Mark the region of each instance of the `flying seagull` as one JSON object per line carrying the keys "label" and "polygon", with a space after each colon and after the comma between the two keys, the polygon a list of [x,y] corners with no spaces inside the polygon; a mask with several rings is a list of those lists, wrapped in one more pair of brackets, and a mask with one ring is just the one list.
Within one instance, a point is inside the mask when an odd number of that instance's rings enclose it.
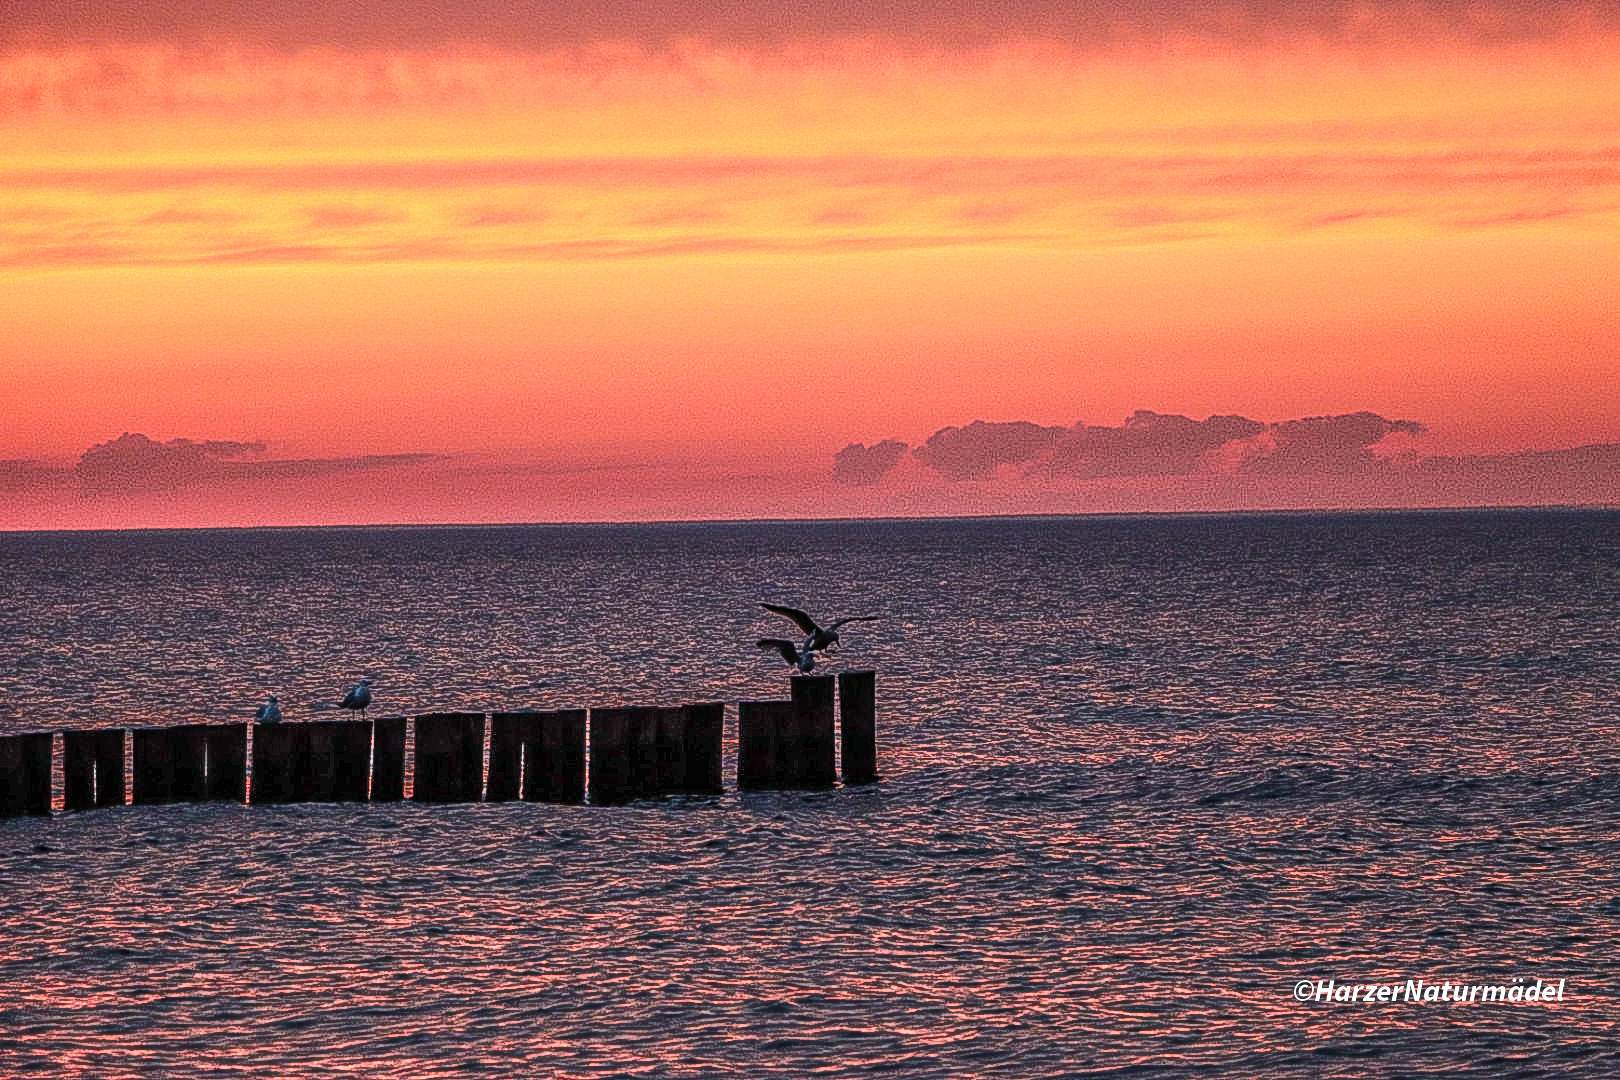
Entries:
{"label": "flying seagull", "polygon": [[358,683],[345,697],[338,707],[343,709],[358,710],[364,713],[372,701],[369,678],[361,678]]}
{"label": "flying seagull", "polygon": [[282,721],[282,715],[277,695],[270,694],[265,704],[255,712],[255,721],[262,723],[273,723]]}
{"label": "flying seagull", "polygon": [[772,612],[783,616],[792,621],[807,637],[804,648],[807,653],[822,650],[827,650],[839,642],[838,628],[846,623],[858,621],[875,621],[882,616],[856,616],[842,618],[832,622],[825,628],[818,625],[811,616],[802,610],[763,602],[761,606]]}
{"label": "flying seagull", "polygon": [[758,648],[776,650],[787,664],[804,673],[808,673],[814,668],[815,662],[813,651],[807,648],[801,651],[790,641],[784,639],[764,638],[757,641]]}

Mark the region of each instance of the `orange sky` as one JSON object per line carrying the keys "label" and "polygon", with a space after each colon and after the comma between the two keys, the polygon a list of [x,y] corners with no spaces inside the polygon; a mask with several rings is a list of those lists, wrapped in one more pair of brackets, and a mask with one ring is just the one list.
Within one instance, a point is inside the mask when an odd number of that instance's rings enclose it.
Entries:
{"label": "orange sky", "polygon": [[[84,29],[29,0],[19,29],[0,43],[0,457],[63,464],[119,434],[266,442],[273,459],[426,452],[546,467],[633,463],[656,471],[624,477],[611,508],[585,483],[566,503],[503,495],[488,517],[680,514],[683,506],[726,517],[738,467],[824,480],[840,446],[894,437],[912,443],[973,419],[1117,425],[1135,409],[1273,420],[1364,410],[1423,422],[1422,453],[1500,454],[1620,440],[1620,26],[1600,8],[1557,4],[1539,25],[1514,3],[1462,18],[1441,2],[1367,25],[1314,18],[1312,5],[1280,5],[1274,20],[1185,31],[1165,4],[1098,41],[1019,6],[1023,25],[939,39],[882,23],[753,32],[685,24],[672,8],[654,35],[617,8],[523,39],[406,19],[341,38],[317,18],[267,35],[218,4],[184,34],[184,12],[135,8]],[[763,510],[810,514],[852,510],[846,496],[807,483]],[[87,510],[47,500],[0,516],[0,527],[82,523]],[[445,492],[429,485],[391,511],[430,521]],[[902,512],[916,500],[898,488],[852,509]],[[256,500],[229,521],[297,517]],[[970,25],[968,10],[942,6],[941,25]],[[1015,492],[985,506],[1031,509]],[[479,517],[479,503],[459,500],[454,518]]]}

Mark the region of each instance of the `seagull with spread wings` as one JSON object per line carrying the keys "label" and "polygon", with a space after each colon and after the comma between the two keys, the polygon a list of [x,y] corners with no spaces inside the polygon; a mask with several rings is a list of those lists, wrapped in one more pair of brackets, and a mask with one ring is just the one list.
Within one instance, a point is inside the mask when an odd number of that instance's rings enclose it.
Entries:
{"label": "seagull with spread wings", "polygon": [[775,649],[786,663],[800,672],[808,674],[816,666],[813,652],[807,648],[801,651],[790,641],[785,639],[763,638],[756,643],[760,649]]}
{"label": "seagull with spread wings", "polygon": [[825,627],[819,626],[810,615],[799,609],[763,602],[761,606],[790,620],[807,636],[804,650],[805,654],[828,650],[839,643],[838,628],[847,623],[861,621],[875,621],[882,616],[854,616],[841,618],[830,623]]}

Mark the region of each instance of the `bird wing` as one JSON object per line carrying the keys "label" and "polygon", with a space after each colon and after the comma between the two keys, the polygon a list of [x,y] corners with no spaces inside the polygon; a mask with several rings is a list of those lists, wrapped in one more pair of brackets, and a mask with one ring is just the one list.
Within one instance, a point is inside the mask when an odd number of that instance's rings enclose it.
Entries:
{"label": "bird wing", "polygon": [[831,623],[827,628],[830,631],[834,631],[839,627],[849,622],[862,621],[873,621],[880,620],[883,616],[853,616],[839,619]]}
{"label": "bird wing", "polygon": [[811,635],[816,633],[819,629],[813,618],[803,611],[798,609],[767,603],[762,603],[761,607],[790,619],[804,634]]}
{"label": "bird wing", "polygon": [[349,692],[340,704],[340,707],[348,708],[359,707],[360,703],[360,693],[358,688]]}
{"label": "bird wing", "polygon": [[800,661],[796,646],[792,642],[782,639],[767,639],[758,640],[757,646],[762,649],[775,649],[787,663],[795,665]]}
{"label": "bird wing", "polygon": [[260,707],[255,714],[255,720],[263,722],[268,714],[268,705]]}

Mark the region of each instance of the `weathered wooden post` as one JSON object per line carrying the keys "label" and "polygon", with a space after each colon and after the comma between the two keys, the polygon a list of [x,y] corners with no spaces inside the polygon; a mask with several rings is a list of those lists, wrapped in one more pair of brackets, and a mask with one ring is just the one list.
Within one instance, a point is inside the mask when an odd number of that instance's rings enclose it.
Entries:
{"label": "weathered wooden post", "polygon": [[174,744],[167,728],[141,728],[133,731],[132,758],[133,788],[130,801],[137,805],[157,804],[171,801],[174,769],[172,759]]}
{"label": "weathered wooden post", "polygon": [[123,805],[125,800],[124,757],[124,730],[118,729],[109,731],[71,731],[63,733],[64,787],[64,808],[69,811]]}
{"label": "weathered wooden post", "polygon": [[717,702],[689,705],[682,708],[685,714],[684,775],[677,790],[693,794],[723,794],[722,767],[722,744],[725,704]]}
{"label": "weathered wooden post", "polygon": [[419,802],[446,803],[479,801],[482,796],[484,713],[442,713],[416,717],[415,778],[412,800]]}
{"label": "weathered wooden post", "polygon": [[207,800],[207,729],[205,725],[188,724],[161,729],[169,742],[169,788],[165,802],[201,802]]}
{"label": "weathered wooden post", "polygon": [[648,778],[650,783],[642,793],[647,795],[661,795],[685,791],[686,769],[687,713],[682,707],[662,707],[650,710],[653,733],[653,759]]}
{"label": "weathered wooden post", "polygon": [[593,708],[589,709],[589,765],[588,794],[590,803],[602,805],[627,801],[629,789],[628,723],[626,710],[614,708]]}
{"label": "weathered wooden post", "polygon": [[875,733],[875,672],[870,670],[844,671],[838,677],[843,782],[847,785],[872,783],[878,779]]}
{"label": "weathered wooden post", "polygon": [[658,772],[657,741],[659,709],[632,706],[632,708],[591,708],[590,713],[590,802],[601,804],[615,804],[627,802],[656,792]]}
{"label": "weathered wooden post", "polygon": [[793,724],[795,708],[793,701],[745,701],[739,703],[737,785],[740,790],[768,789],[778,786],[778,744],[786,739],[786,734]]}
{"label": "weathered wooden post", "polygon": [[96,764],[96,736],[104,733],[98,732],[67,731],[63,733],[63,780],[64,792],[63,807],[67,812],[95,808]]}
{"label": "weathered wooden post", "polygon": [[45,732],[0,737],[0,816],[48,816],[51,811],[51,794],[52,734]]}
{"label": "weathered wooden post", "polygon": [[373,722],[373,760],[370,799],[375,802],[398,802],[404,799],[406,726],[406,716],[381,717]]}
{"label": "weathered wooden post", "polygon": [[658,757],[658,734],[661,717],[665,710],[657,707],[636,707],[629,710],[629,744],[632,793],[632,799],[654,797],[660,794],[660,769]]}
{"label": "weathered wooden post", "polygon": [[540,712],[497,713],[491,716],[491,747],[486,799],[490,801],[521,800],[566,803],[582,803],[585,797],[587,712],[583,709]]}
{"label": "weathered wooden post", "polygon": [[524,800],[577,804],[585,802],[586,792],[586,762],[587,712],[583,709],[554,711],[538,714],[537,720],[538,740],[527,749],[527,765],[522,796]]}
{"label": "weathered wooden post", "polygon": [[283,804],[304,801],[304,793],[307,789],[308,757],[307,723],[276,722],[272,723],[255,723],[253,731],[253,770],[252,803],[256,805]]}
{"label": "weathered wooden post", "polygon": [[490,802],[517,800],[522,796],[524,766],[526,761],[532,767],[535,745],[538,740],[538,713],[533,712],[493,713],[490,719],[490,754],[486,798]]}
{"label": "weathered wooden post", "polygon": [[207,775],[203,798],[215,801],[246,802],[247,723],[201,726],[200,731],[206,743]]}
{"label": "weathered wooden post", "polygon": [[778,744],[779,782],[783,787],[822,788],[835,786],[837,780],[834,709],[834,677],[801,675],[790,678],[794,714],[791,738],[784,741],[790,749],[784,761],[782,744]]}
{"label": "weathered wooden post", "polygon": [[372,723],[361,721],[318,721],[305,723],[308,760],[304,790],[299,801],[322,802],[343,802],[366,801],[368,794],[369,768],[371,753]]}

